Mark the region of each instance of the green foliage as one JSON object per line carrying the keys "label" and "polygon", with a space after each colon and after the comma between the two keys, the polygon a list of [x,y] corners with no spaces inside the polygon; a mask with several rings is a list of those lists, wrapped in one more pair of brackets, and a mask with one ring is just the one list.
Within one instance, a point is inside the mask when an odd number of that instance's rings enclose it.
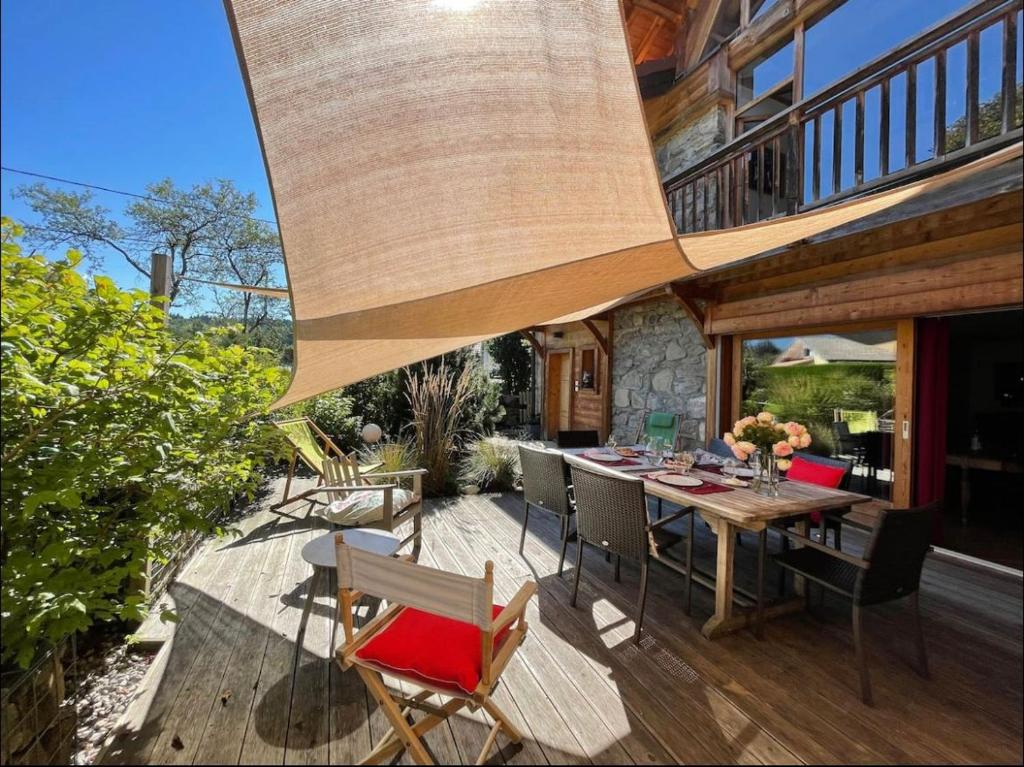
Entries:
{"label": "green foliage", "polygon": [[489,351],[497,364],[499,376],[503,382],[505,394],[517,394],[529,390],[532,382],[532,350],[527,341],[518,333],[510,333],[487,341]]}
{"label": "green foliage", "polygon": [[834,451],[831,427],[836,409],[845,409],[871,411],[881,414],[893,408],[895,370],[893,365],[882,363],[834,363],[826,365],[805,365],[789,367],[760,367],[744,380],[744,412],[756,412],[766,409],[776,414],[781,420],[793,420],[805,424],[813,437],[811,452],[828,454]]}
{"label": "green foliage", "polygon": [[[978,135],[981,140],[1000,135],[1002,131],[1002,95],[1001,91],[979,104],[978,119]],[[967,116],[963,115],[955,120],[947,126],[944,152],[948,153],[964,147],[966,143],[967,131]],[[1015,124],[1020,125],[1024,116],[1024,84],[1018,83],[1016,88],[1015,107]]]}
{"label": "green foliage", "polygon": [[381,467],[377,471],[383,473],[395,472],[417,468],[417,453],[414,443],[407,439],[380,443],[364,450],[362,460],[367,463],[380,463]]}
{"label": "green foliage", "polygon": [[461,463],[459,477],[463,483],[475,485],[484,490],[499,492],[513,489],[521,477],[522,472],[520,464],[517,443],[503,437],[487,437],[475,441],[468,445],[466,454]]}
{"label": "green foliage", "polygon": [[143,291],[120,291],[108,277],[96,277],[91,284],[75,269],[80,257],[74,252],[59,262],[22,254],[17,241],[20,229],[5,219],[2,226],[2,334],[0,338],[3,449],[0,455],[0,509],[3,533],[0,546],[3,598],[2,661],[27,665],[40,647],[101,620],[139,618],[144,604],[129,584],[138,582],[147,558],[166,558],[163,546],[177,535],[215,530],[216,517],[241,494],[252,494],[259,486],[259,470],[269,456],[282,454],[280,436],[268,424],[266,406],[284,386],[286,375],[261,352],[224,344],[220,330],[176,340],[166,329],[162,314]]}
{"label": "green foliage", "polygon": [[304,403],[304,413],[346,453],[359,449],[362,444],[360,433],[362,425],[361,419],[353,414],[353,400],[337,391],[316,397]]}
{"label": "green foliage", "polygon": [[267,318],[257,327],[245,332],[243,327],[235,325],[226,325],[225,317],[206,314],[183,316],[171,313],[168,320],[168,329],[175,338],[186,339],[200,332],[224,328],[224,332],[219,337],[224,345],[236,344],[246,347],[257,347],[273,351],[279,363],[285,366],[291,366],[293,362],[293,347],[292,324],[291,319]]}

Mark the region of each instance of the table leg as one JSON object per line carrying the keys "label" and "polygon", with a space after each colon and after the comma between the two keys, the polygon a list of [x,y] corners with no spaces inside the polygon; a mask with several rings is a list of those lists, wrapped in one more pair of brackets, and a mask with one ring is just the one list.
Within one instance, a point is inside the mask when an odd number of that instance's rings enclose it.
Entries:
{"label": "table leg", "polygon": [[970,500],[970,484],[969,469],[965,464],[961,464],[961,475],[960,479],[961,489],[961,524],[966,527],[968,520],[968,511]]}
{"label": "table leg", "polygon": [[[806,590],[806,581],[804,577],[794,574],[793,580],[794,586],[794,592],[799,596],[805,596]],[[798,535],[805,537],[809,537],[809,519],[805,517],[795,523],[795,529]],[[795,548],[801,547],[800,542],[791,541],[791,545]]]}
{"label": "table leg", "polygon": [[724,519],[716,518],[713,525],[717,538],[717,554],[715,588],[715,614],[702,626],[702,634],[709,639],[720,633],[719,629],[729,623],[732,614],[733,590],[733,572],[736,528]]}
{"label": "table leg", "polygon": [[[304,635],[312,609],[315,597],[319,584],[320,576],[322,568],[314,566],[306,601],[304,607],[302,617],[300,621],[299,634]],[[301,641],[297,644],[301,649]]]}

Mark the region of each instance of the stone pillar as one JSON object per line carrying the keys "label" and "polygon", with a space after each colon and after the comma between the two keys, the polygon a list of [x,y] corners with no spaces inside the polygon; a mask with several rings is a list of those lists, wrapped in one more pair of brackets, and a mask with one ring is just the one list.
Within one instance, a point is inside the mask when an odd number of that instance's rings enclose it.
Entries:
{"label": "stone pillar", "polygon": [[683,414],[682,447],[689,449],[704,445],[707,383],[705,349],[696,329],[674,299],[668,298],[629,306],[614,313],[612,369],[612,435],[620,442],[633,440],[645,409]]}

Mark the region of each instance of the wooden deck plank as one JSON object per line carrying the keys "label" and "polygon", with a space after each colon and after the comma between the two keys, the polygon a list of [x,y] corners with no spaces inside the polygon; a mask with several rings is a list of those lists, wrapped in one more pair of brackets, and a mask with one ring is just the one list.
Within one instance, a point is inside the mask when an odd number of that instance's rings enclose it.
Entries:
{"label": "wooden deck plank", "polygon": [[[528,610],[531,634],[506,671],[494,698],[526,736],[521,747],[511,747],[501,736],[489,763],[688,762],[1020,762],[1022,727],[1024,655],[1019,640],[1024,615],[1021,582],[929,557],[922,581],[922,607],[933,678],[925,681],[914,674],[906,613],[896,604],[872,608],[866,620],[876,708],[860,704],[846,606],[832,597],[811,615],[798,614],[771,622],[761,643],[745,630],[711,642],[699,635],[700,622],[713,608],[710,592],[695,588],[694,615],[687,618],[679,607],[684,579],[660,568],[652,568],[642,648],[630,642],[639,570],[625,563],[620,584],[599,552],[587,551],[577,610],[569,607],[574,548],[571,544],[564,578],[557,577],[558,520],[532,514],[524,557],[518,554],[521,496],[442,499],[427,504],[422,564],[478,575],[486,558],[496,562],[495,599],[506,600],[526,577],[537,579],[541,589]],[[172,587],[180,617],[103,756],[106,763],[348,763],[363,758],[388,725],[355,672],[342,673],[328,658],[334,585],[325,577],[298,650],[299,624],[311,570],[299,555],[303,542],[323,532],[297,503],[293,519],[267,513],[266,502],[240,522],[243,539],[206,541],[186,565]],[[483,742],[489,719],[480,711],[439,726],[427,739],[439,762],[473,761]],[[736,552],[736,583],[753,587],[754,537],[746,535]],[[698,525],[698,563],[713,564],[714,536]],[[864,537],[844,535],[844,550],[857,551]]]}
{"label": "wooden deck plank", "polygon": [[[581,582],[579,608],[574,611],[568,604],[572,569],[567,570],[564,580],[554,575],[557,564],[556,553],[546,544],[535,539],[532,518],[526,551],[527,560],[541,572],[551,572],[552,576],[541,578],[541,588],[551,591],[551,599],[542,601],[549,614],[558,612],[578,622],[577,632],[600,638],[600,642],[611,647],[607,656],[595,649],[595,655],[618,670],[614,680],[620,692],[629,691],[635,695],[632,703],[639,715],[650,718],[660,705],[667,706],[675,720],[663,721],[658,730],[667,745],[682,762],[786,762],[800,761],[796,756],[758,728],[747,716],[719,695],[716,690],[701,683],[673,684],[667,676],[667,670],[652,658],[634,647],[632,640],[632,616],[619,613],[607,616],[606,630],[599,635],[590,611],[582,605],[604,603],[608,595],[601,593],[599,585],[586,578]],[[498,538],[497,545],[518,547],[517,526],[488,517],[487,522],[490,533]]]}
{"label": "wooden deck plank", "polygon": [[[769,674],[778,679],[785,695],[798,691],[809,691],[816,695],[814,705],[816,709],[829,711],[834,722],[856,723],[860,714],[872,723],[868,731],[853,730],[876,750],[884,752],[892,747],[890,743],[892,712],[882,713],[891,705],[899,707],[899,720],[910,723],[901,728],[911,736],[899,739],[900,747],[911,751],[895,761],[921,760],[929,761],[954,759],[958,761],[984,760],[1000,754],[1005,762],[1007,751],[991,745],[1003,739],[992,731],[991,723],[979,722],[984,737],[969,737],[974,744],[973,752],[963,753],[948,736],[961,732],[964,725],[936,726],[935,717],[942,719],[947,712],[929,704],[937,696],[944,699],[945,692],[918,678],[903,658],[890,660],[892,667],[876,668],[874,676],[880,677],[876,690],[887,684],[892,686],[892,702],[879,701],[878,709],[849,705],[848,701],[856,701],[859,695],[851,659],[849,631],[844,624],[822,624],[806,617],[794,617],[771,624],[769,635],[774,636],[775,629],[792,624],[805,645],[798,658],[783,670],[779,664],[786,660],[773,651],[751,671]],[[742,651],[730,654],[746,658],[759,655],[764,644],[776,649],[773,644],[752,642],[749,637],[738,635],[711,645],[716,646],[742,645]],[[653,582],[649,598],[655,605],[659,599],[665,599],[658,614],[663,615],[672,609],[674,599],[661,582]],[[827,644],[819,638],[826,625],[836,636],[836,642]],[[832,662],[811,663],[811,659],[830,653]],[[920,687],[920,694],[906,695],[908,686]],[[789,710],[794,704],[781,696],[782,709]],[[1020,706],[1002,706],[1004,712],[1020,711]],[[956,699],[946,699],[952,710],[956,710]],[[829,673],[830,669],[839,672],[839,685],[834,673]],[[944,687],[956,682],[948,678]],[[1019,729],[1015,741],[1019,750]],[[983,688],[989,687],[979,680]]]}
{"label": "wooden deck plank", "polygon": [[245,615],[247,623],[226,665],[222,686],[226,692],[219,704],[213,707],[194,760],[198,764],[229,764],[238,762],[252,710],[257,686],[275,613],[278,609],[284,570],[289,551],[288,539],[283,537],[262,545],[257,543],[241,544],[268,549],[268,553],[256,578],[254,586],[254,597]]}
{"label": "wooden deck plank", "polygon": [[[247,629],[244,614],[256,592],[247,587],[249,574],[260,566],[268,553],[267,548],[252,546],[227,549],[227,565],[232,567],[234,577],[227,579],[228,587],[217,600],[216,592],[200,596],[200,600],[210,600],[211,625],[205,639],[195,652],[194,661],[170,709],[164,719],[163,731],[150,756],[151,761],[161,764],[191,764],[198,750],[210,713],[227,691],[222,685],[223,676],[236,642]],[[196,620],[194,614],[186,620]]]}
{"label": "wooden deck plank", "polygon": [[[147,673],[128,708],[116,726],[99,758],[107,764],[145,764],[150,762],[152,752],[163,730],[166,716],[173,705],[195,659],[197,650],[209,632],[214,612],[212,606],[236,579],[229,566],[229,552],[222,540],[212,539],[170,588],[174,593],[179,617],[171,638],[158,653],[158,659]],[[269,513],[260,511],[240,522],[239,530],[244,534],[266,521]]]}
{"label": "wooden deck plank", "polygon": [[[610,691],[594,670],[570,646],[559,640],[551,643],[551,635],[538,618],[536,606],[532,605],[527,609],[532,634],[519,652],[537,676],[546,683],[549,696],[564,715],[569,715],[568,724],[578,727],[577,737],[584,733],[584,746],[595,763],[662,763],[669,755],[642,727],[636,732],[628,722],[611,721],[611,715],[622,710],[621,700],[610,699]],[[501,554],[495,556],[492,548],[482,559],[478,549],[464,542],[479,539],[476,535],[464,537],[453,533],[437,539],[450,553],[465,574],[483,573],[485,561],[489,558],[495,561],[495,599],[509,600],[522,583],[532,576],[518,560]],[[443,525],[449,525],[451,516],[436,520]]]}

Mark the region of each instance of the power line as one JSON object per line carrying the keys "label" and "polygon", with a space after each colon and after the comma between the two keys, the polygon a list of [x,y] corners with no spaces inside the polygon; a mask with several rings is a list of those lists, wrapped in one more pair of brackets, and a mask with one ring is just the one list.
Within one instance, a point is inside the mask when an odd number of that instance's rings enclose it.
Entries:
{"label": "power line", "polygon": [[[120,195],[166,205],[172,204],[166,200],[150,196],[102,186],[14,168],[8,166],[0,165],[0,170],[27,176],[86,188]],[[276,228],[278,225],[276,221],[243,214],[227,214],[234,216],[272,225]],[[218,212],[212,209],[195,206],[200,210],[212,213]]]}
{"label": "power line", "polygon": [[[62,235],[70,240],[78,239],[89,240],[102,244],[104,240],[93,237],[77,232],[29,223],[21,224],[27,232],[45,232],[56,235]],[[172,246],[167,241],[159,240],[152,240],[124,235],[107,237],[107,240],[119,242],[130,242],[149,246],[153,248],[166,248]],[[244,251],[268,254],[281,254],[281,248],[273,245],[262,245],[245,248]],[[196,255],[212,255],[208,253],[192,252]],[[244,249],[236,249],[237,252]]]}

